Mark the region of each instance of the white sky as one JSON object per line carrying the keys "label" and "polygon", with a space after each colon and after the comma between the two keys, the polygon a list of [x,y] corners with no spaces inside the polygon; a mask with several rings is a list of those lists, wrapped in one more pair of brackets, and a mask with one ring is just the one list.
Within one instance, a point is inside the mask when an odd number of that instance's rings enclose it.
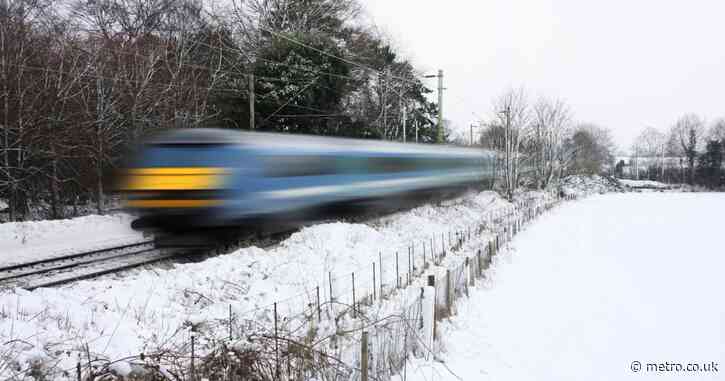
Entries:
{"label": "white sky", "polygon": [[[439,68],[444,70],[444,116],[462,130],[481,117],[490,118],[493,98],[509,87],[525,86],[531,99],[543,95],[562,98],[569,103],[577,120],[595,123],[610,128],[619,147],[626,149],[637,134],[648,125],[666,131],[679,116],[687,112],[697,113],[708,121],[725,116],[725,0],[528,0],[362,0],[372,21],[392,38],[396,46],[420,68],[433,74]],[[431,79],[428,86],[435,89],[437,80]]]}

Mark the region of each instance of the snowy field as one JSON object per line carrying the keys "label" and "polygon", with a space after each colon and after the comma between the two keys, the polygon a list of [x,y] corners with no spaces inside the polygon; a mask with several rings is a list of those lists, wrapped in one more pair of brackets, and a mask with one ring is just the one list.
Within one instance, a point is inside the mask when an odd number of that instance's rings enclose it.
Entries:
{"label": "snowy field", "polygon": [[102,216],[98,215],[92,215],[68,219],[4,223],[0,223],[0,266],[4,266],[31,261],[126,244],[144,240],[142,234],[129,228],[134,217],[129,214],[119,214]]}
{"label": "snowy field", "polygon": [[[523,231],[513,240],[509,251],[496,257],[487,282],[459,304],[457,317],[438,325],[444,341],[439,362],[410,361],[406,371],[408,380],[706,380],[725,379],[725,288],[722,217],[725,213],[725,194],[703,193],[629,193],[595,196],[556,208]],[[696,364],[704,370],[687,372]]]}

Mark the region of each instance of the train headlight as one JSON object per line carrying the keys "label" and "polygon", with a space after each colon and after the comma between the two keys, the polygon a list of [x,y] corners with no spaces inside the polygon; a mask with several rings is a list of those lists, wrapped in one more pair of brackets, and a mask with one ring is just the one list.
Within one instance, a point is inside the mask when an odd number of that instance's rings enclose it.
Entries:
{"label": "train headlight", "polygon": [[130,192],[163,191],[189,191],[222,189],[225,183],[230,174],[229,168],[209,167],[163,167],[161,168],[140,168],[130,169],[126,171],[125,178],[121,190]]}

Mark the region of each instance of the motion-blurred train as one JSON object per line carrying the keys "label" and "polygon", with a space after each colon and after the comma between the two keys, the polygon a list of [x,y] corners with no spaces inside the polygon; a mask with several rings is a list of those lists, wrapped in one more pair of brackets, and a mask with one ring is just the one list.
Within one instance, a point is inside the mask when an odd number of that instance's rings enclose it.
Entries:
{"label": "motion-blurred train", "polygon": [[122,173],[120,189],[124,194],[127,206],[142,216],[143,225],[170,228],[201,228],[244,225],[256,221],[281,220],[285,215],[310,213],[334,205],[343,205],[372,200],[393,199],[397,197],[480,183],[493,177],[495,155],[494,151],[438,145],[406,144],[374,140],[362,140],[296,135],[247,132],[218,129],[179,129],[164,133],[148,140],[137,150]]}

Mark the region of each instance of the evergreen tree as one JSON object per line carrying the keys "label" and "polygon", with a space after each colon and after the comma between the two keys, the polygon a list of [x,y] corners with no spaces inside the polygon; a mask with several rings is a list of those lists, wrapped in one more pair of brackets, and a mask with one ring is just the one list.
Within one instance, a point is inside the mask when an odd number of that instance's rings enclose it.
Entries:
{"label": "evergreen tree", "polygon": [[623,171],[625,164],[624,160],[619,160],[615,167],[615,173],[618,178],[623,178],[624,176],[622,175],[624,175]]}
{"label": "evergreen tree", "polygon": [[715,140],[710,140],[707,144],[705,152],[698,157],[698,161],[697,176],[698,182],[710,188],[715,188],[723,184],[722,164],[723,156],[723,147],[722,142]]}
{"label": "evergreen tree", "polygon": [[270,44],[260,52],[255,69],[255,75],[258,79],[255,86],[257,99],[255,112],[258,119],[258,129],[262,130],[323,135],[348,135],[341,131],[341,120],[345,119],[342,106],[342,99],[357,85],[357,80],[351,76],[351,69],[349,64],[319,52],[324,51],[334,56],[341,57],[346,55],[329,36],[322,34],[297,34],[289,34],[290,39],[311,47],[315,50],[283,38],[270,38]]}

